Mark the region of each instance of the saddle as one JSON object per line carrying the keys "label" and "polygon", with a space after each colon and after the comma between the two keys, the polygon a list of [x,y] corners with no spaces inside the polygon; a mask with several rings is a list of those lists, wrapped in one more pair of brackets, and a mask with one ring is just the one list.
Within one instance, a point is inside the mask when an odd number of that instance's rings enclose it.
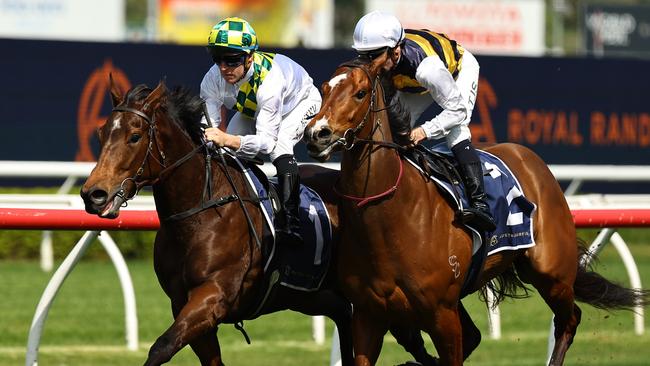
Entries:
{"label": "saddle", "polygon": [[[461,193],[459,192],[464,192],[464,187],[463,180],[458,168],[458,164],[451,154],[448,154],[428,148],[422,145],[417,145],[411,149],[406,150],[403,154],[404,156],[417,164],[423,172],[426,179],[430,180],[433,175],[451,184],[453,188],[453,193],[457,201],[460,201]],[[456,214],[459,214],[459,210],[457,210]]]}

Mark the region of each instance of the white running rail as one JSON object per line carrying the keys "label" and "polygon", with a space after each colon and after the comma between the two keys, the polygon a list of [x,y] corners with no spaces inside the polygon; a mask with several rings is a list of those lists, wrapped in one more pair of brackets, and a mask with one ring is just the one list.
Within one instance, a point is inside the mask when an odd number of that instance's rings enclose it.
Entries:
{"label": "white running rail", "polygon": [[[632,165],[625,166],[613,165],[548,165],[558,181],[571,181],[565,192],[571,208],[581,208],[618,207],[623,208],[650,207],[650,195],[590,195],[574,196],[585,181],[598,181],[611,182],[630,181],[645,182],[650,181],[650,166]],[[22,161],[0,161],[0,178],[66,178],[57,195],[0,195],[0,206],[31,208],[59,208],[63,206],[71,208],[82,208],[83,204],[77,195],[66,195],[79,178],[86,178],[95,166],[95,162]],[[610,239],[625,264],[632,287],[641,288],[640,278],[635,262],[621,236],[613,228],[605,228],[589,249],[598,252]],[[47,271],[52,269],[52,251],[51,232],[44,231],[41,246],[41,267]],[[137,318],[133,315],[127,314],[127,348],[132,349],[137,348]],[[501,338],[500,315],[497,308],[488,313],[491,339]],[[109,253],[119,273],[121,267],[126,268],[120,264],[121,254],[111,249],[111,240],[108,234],[101,234],[108,239],[101,242]],[[324,323],[322,318],[314,317],[313,335],[318,343],[324,342]],[[135,304],[135,299],[127,299],[128,288],[132,286],[126,269],[126,275],[120,274],[127,309]],[[52,278],[51,282],[63,281],[76,262],[72,260],[68,268],[64,268],[65,261]],[[140,196],[145,198],[133,201],[129,207],[145,209],[153,207],[153,199]],[[88,232],[75,248],[81,255],[96,233]],[[642,334],[644,330],[642,308],[635,316],[635,333]],[[47,310],[43,316],[40,303],[32,327],[42,327],[42,322],[47,315]],[[40,302],[51,302],[59,288],[48,291],[49,285]],[[268,175],[275,175],[275,168],[267,163],[260,167]],[[334,169],[340,169],[339,163],[313,163]],[[128,318],[135,319],[135,333],[129,329]],[[28,353],[28,366],[36,365],[36,358],[32,364]],[[38,340],[32,340],[31,331],[29,345],[33,342],[38,346]],[[332,359],[332,365],[337,363]]]}

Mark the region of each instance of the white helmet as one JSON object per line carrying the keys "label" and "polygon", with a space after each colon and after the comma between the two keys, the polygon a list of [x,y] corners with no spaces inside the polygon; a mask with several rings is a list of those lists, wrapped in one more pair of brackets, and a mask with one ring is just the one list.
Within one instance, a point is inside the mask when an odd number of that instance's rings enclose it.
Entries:
{"label": "white helmet", "polygon": [[400,22],[396,17],[390,14],[378,11],[374,11],[363,16],[356,25],[353,37],[354,44],[351,46],[357,51],[362,52],[374,50],[385,47],[394,48],[404,37],[404,31]]}

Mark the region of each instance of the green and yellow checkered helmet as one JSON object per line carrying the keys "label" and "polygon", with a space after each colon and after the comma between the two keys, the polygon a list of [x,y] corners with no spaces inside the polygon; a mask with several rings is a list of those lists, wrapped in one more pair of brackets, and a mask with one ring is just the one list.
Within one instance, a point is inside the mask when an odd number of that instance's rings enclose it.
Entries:
{"label": "green and yellow checkered helmet", "polygon": [[223,47],[245,51],[247,53],[257,50],[258,46],[256,33],[249,23],[245,20],[237,17],[230,17],[223,20],[214,26],[211,31],[208,38],[208,47]]}

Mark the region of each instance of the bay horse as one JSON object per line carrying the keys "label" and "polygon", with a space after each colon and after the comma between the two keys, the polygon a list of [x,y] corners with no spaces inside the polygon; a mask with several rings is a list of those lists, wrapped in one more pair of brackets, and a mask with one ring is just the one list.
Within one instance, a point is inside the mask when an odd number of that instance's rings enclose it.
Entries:
{"label": "bay horse", "polygon": [[[323,102],[321,109],[308,125],[304,136],[311,156],[325,162],[334,152],[342,150],[340,179],[335,188],[343,198],[338,206],[342,241],[355,244],[340,247],[338,272],[344,293],[354,306],[352,326],[355,366],[374,365],[379,355],[386,330],[396,324],[418,327],[428,333],[438,353],[440,365],[460,365],[480,343],[480,333],[460,304],[460,297],[472,257],[472,237],[469,230],[455,220],[455,210],[441,193],[440,189],[412,165],[405,162],[401,152],[408,144],[396,144],[400,137],[409,136],[411,122],[395,96],[387,106],[383,84],[390,86],[389,75],[383,68],[387,53],[373,59],[360,57],[337,67],[330,81],[322,85]],[[481,290],[492,278],[501,284],[498,298],[522,296],[516,292],[530,284],[539,292],[554,314],[555,342],[549,365],[562,365],[581,318],[581,311],[575,299],[603,309],[628,309],[641,304],[648,304],[648,292],[624,288],[609,281],[587,268],[580,260],[585,251],[583,243],[577,237],[571,213],[560,186],[542,159],[525,146],[504,142],[485,149],[506,163],[522,186],[524,195],[537,206],[533,219],[535,245],[526,249],[498,252],[487,257],[469,292]]]}
{"label": "bay horse", "polygon": [[[157,213],[161,223],[154,242],[154,268],[161,287],[169,298],[174,319],[173,324],[151,345],[145,365],[159,365],[169,361],[180,349],[189,344],[203,365],[223,365],[217,331],[219,324],[230,323],[237,325],[244,320],[275,311],[290,309],[309,315],[326,315],[335,322],[339,332],[342,361],[344,365],[353,365],[352,344],[350,334],[351,306],[337,286],[336,265],[330,264],[326,277],[317,291],[309,292],[278,286],[260,309],[263,292],[264,273],[261,247],[268,245],[268,236],[262,237],[263,217],[250,193],[245,177],[235,160],[213,158],[204,141],[200,122],[203,115],[203,101],[182,88],[169,91],[162,81],[152,90],[144,85],[138,85],[122,95],[110,78],[110,87],[113,109],[105,124],[98,129],[101,151],[97,164],[81,189],[86,211],[107,218],[116,218],[123,204],[145,186],[152,186]],[[331,189],[339,173],[313,165],[301,166],[302,181],[317,192],[325,202],[332,222],[332,235],[336,245],[338,234],[337,198]],[[419,330],[411,332],[407,329],[395,327],[391,330],[401,344],[418,360],[425,363],[433,359],[426,352]]]}

